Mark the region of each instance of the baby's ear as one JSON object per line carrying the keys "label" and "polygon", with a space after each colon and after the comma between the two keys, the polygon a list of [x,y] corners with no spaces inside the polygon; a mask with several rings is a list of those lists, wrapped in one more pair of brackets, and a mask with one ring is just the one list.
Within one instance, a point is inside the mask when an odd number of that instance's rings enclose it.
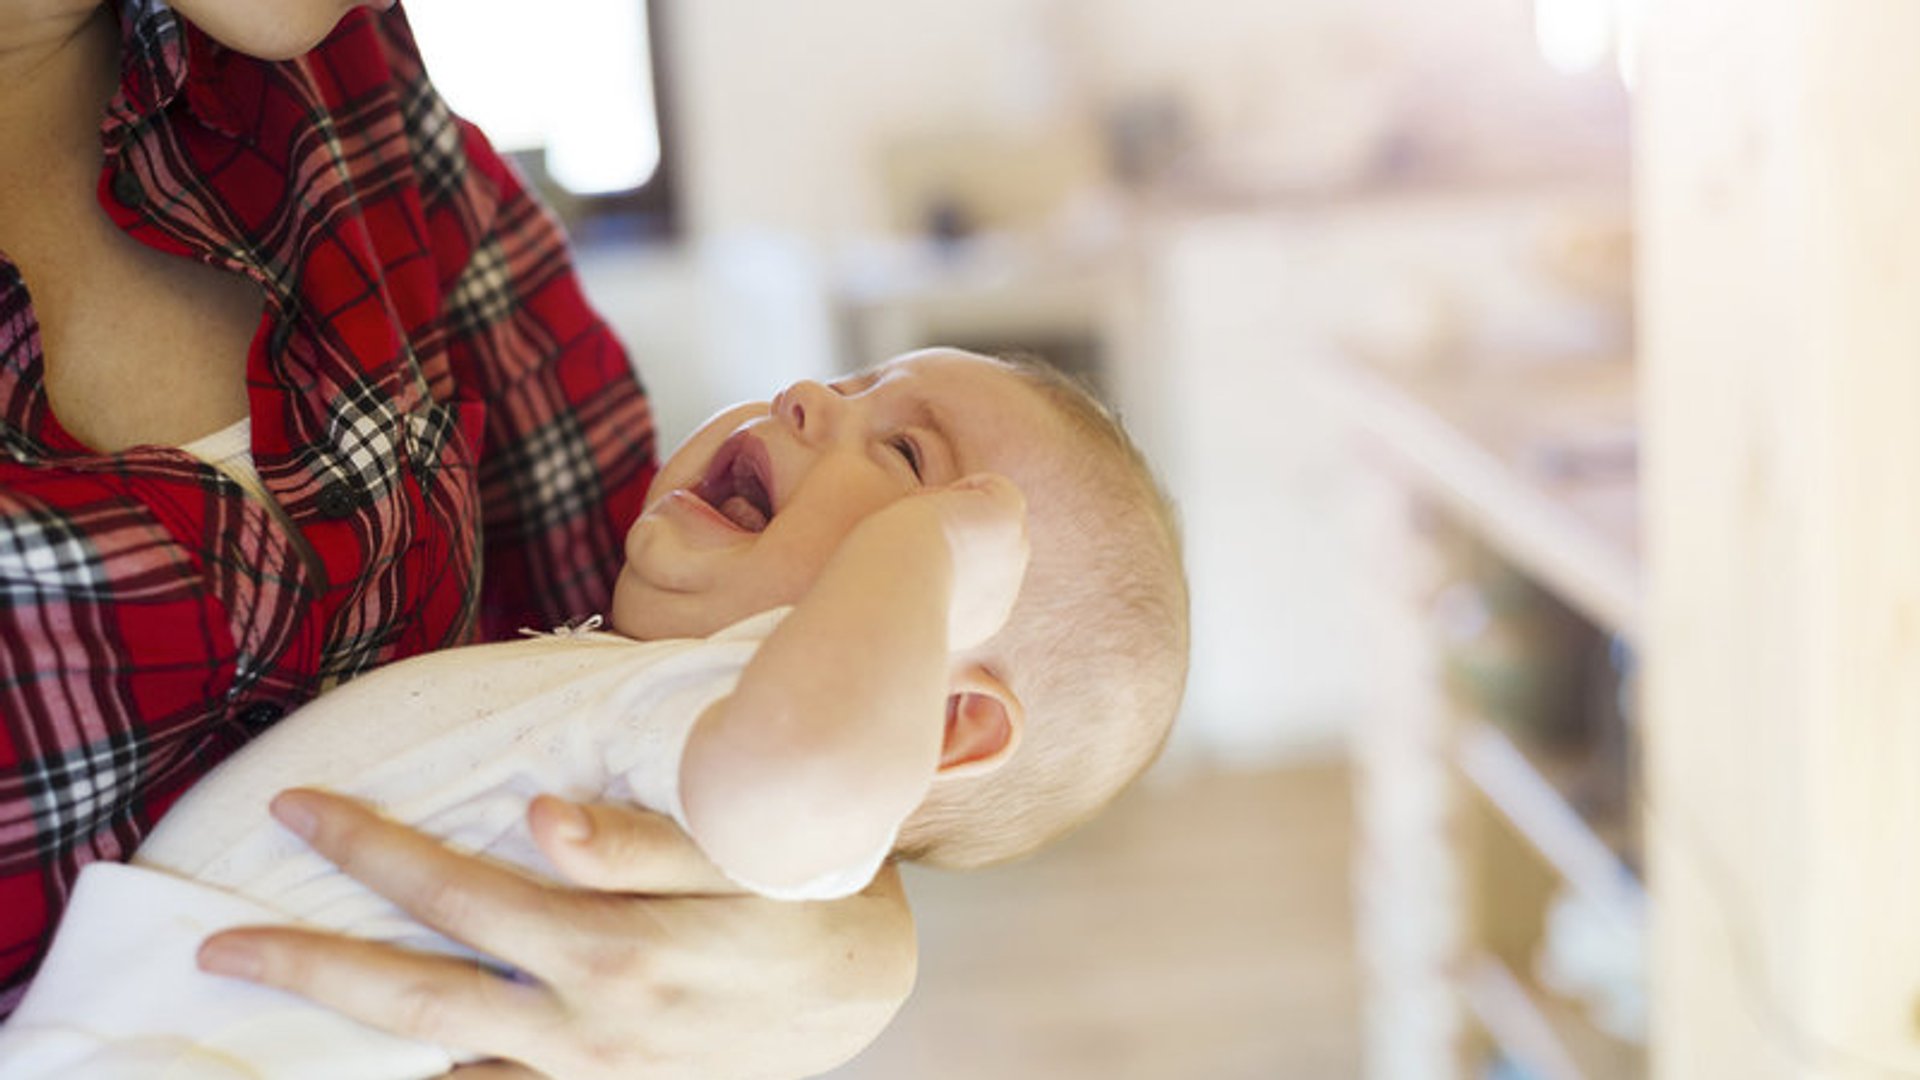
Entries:
{"label": "baby's ear", "polygon": [[1001,681],[978,665],[969,665],[954,675],[946,705],[945,731],[937,780],[984,776],[1009,761],[1018,744],[1024,727],[1024,710],[1018,697]]}

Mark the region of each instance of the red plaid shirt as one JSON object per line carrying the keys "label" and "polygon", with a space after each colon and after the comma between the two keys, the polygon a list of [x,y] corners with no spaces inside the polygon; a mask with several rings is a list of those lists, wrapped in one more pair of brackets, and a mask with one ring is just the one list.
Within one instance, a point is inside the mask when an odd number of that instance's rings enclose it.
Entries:
{"label": "red plaid shirt", "polygon": [[247,273],[265,289],[268,309],[247,361],[255,464],[298,536],[227,478],[176,448],[140,447],[109,456],[90,451],[61,428],[47,405],[35,312],[17,269],[0,255],[0,1013],[16,1002],[80,868],[93,860],[125,858],[173,799],[232,750],[325,686],[403,656],[602,609],[621,560],[621,538],[654,471],[651,418],[625,354],[584,300],[559,229],[475,129],[454,118],[429,84],[401,14],[356,11],[315,51],[298,61],[266,64],[223,49],[152,0],[125,0],[122,86],[104,118],[100,205],[126,232],[153,248]]}

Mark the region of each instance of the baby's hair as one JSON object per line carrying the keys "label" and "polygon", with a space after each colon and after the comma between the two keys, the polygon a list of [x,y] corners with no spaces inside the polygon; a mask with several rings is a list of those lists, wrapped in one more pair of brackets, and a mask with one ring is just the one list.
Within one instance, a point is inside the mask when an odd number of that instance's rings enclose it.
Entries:
{"label": "baby's hair", "polygon": [[900,855],[935,865],[964,869],[1015,858],[1084,823],[1149,766],[1164,745],[1184,689],[1188,656],[1188,597],[1175,512],[1149,464],[1117,418],[1084,385],[1038,358],[1017,355],[998,358],[1066,420],[1072,451],[1050,465],[1054,482],[1044,503],[1028,503],[1032,560],[1013,614],[987,650],[1007,668],[1001,674],[1025,704],[1027,720],[1021,743],[1008,763],[986,776],[938,785],[903,832]]}

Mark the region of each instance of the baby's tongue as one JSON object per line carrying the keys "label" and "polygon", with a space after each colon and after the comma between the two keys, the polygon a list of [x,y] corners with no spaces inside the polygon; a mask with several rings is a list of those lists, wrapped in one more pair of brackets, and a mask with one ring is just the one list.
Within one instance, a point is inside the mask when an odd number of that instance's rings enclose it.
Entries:
{"label": "baby's tongue", "polygon": [[758,533],[765,530],[767,518],[752,501],[740,495],[733,495],[724,500],[718,508],[721,514],[745,530]]}

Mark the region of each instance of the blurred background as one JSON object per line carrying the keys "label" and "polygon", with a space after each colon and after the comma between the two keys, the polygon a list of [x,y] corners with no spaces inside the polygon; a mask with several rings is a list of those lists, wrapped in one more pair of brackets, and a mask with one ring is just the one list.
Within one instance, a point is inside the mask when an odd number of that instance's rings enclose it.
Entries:
{"label": "blurred background", "polygon": [[1639,588],[1628,188],[1631,0],[966,0],[571,0],[528,11],[505,0],[406,0],[430,67],[452,104],[510,149],[569,221],[590,292],[630,347],[671,445],[720,405],[926,344],[1032,351],[1086,378],[1122,413],[1180,505],[1193,590],[1194,658],[1187,705],[1164,760],[1104,818],[1027,863],[966,876],[909,871],[924,948],[918,992],[882,1040],[836,1077],[1033,1078],[1633,1077],[1645,1074],[1646,1028],[1633,688]]}

